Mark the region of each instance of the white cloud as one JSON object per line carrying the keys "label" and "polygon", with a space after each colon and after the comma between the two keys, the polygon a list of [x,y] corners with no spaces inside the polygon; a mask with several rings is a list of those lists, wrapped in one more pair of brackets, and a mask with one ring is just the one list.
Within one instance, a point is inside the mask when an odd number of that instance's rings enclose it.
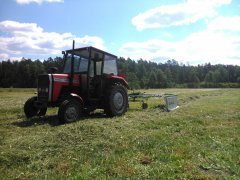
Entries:
{"label": "white cloud", "polygon": [[21,61],[23,57],[19,56],[21,57],[17,56],[19,57],[11,57],[7,54],[6,53],[2,53],[2,55],[0,52],[0,61],[3,60],[7,61],[5,60],[15,61]]}
{"label": "white cloud", "polygon": [[[119,50],[121,54],[125,57],[129,57],[133,59],[138,59],[142,58],[148,60],[164,60],[164,62],[169,59],[174,59],[183,63],[189,62],[193,65],[198,64],[202,64],[208,62],[215,64],[221,63],[222,64],[235,64],[240,65],[240,40],[239,31],[240,33],[239,23],[240,17],[218,17],[209,22],[208,26],[205,30],[193,33],[189,35],[184,39],[179,41],[174,42],[170,41],[164,41],[157,39],[153,39],[143,42],[129,42],[124,44]],[[219,23],[223,21],[223,24]]]}
{"label": "white cloud", "polygon": [[211,22],[209,26],[209,29],[214,30],[219,30],[223,31],[221,30],[236,31],[240,31],[240,16],[236,16],[228,17],[220,16],[218,17]]}
{"label": "white cloud", "polygon": [[28,4],[33,3],[42,4],[44,2],[52,3],[57,2],[64,2],[64,0],[16,0],[17,3],[22,4]]}
{"label": "white cloud", "polygon": [[125,57],[130,57],[134,59],[140,59],[140,58],[148,60],[154,59],[161,56],[162,57],[170,57],[171,54],[176,48],[174,44],[174,43],[164,41],[157,39],[152,39],[147,41],[141,42],[129,42],[124,44],[120,49],[120,53]]}
{"label": "white cloud", "polygon": [[45,32],[43,28],[39,27],[36,23],[22,23],[14,21],[2,21],[0,24],[0,33],[1,31],[0,40],[0,53],[3,54],[8,55],[8,57],[13,56],[23,56],[25,57],[29,55],[56,55],[60,54],[62,50],[71,49],[72,40],[75,39],[75,43],[76,43],[75,47],[88,46],[94,46],[101,49],[105,49],[104,42],[102,38],[95,36],[89,36],[87,35],[83,37],[78,37],[70,33],[62,33],[62,34],[54,32]]}
{"label": "white cloud", "polygon": [[240,57],[240,39],[239,37],[235,35],[231,35],[220,32],[205,30],[206,31],[197,32],[190,35],[183,41],[179,42],[179,46],[177,48],[175,52],[174,57],[182,60],[201,62],[211,62],[215,64],[217,63],[230,64],[240,64],[240,59],[235,59],[232,57]]}
{"label": "white cloud", "polygon": [[132,19],[132,24],[140,31],[146,29],[166,27],[183,25],[193,23],[201,19],[213,17],[217,15],[217,13],[216,9],[221,6],[226,4],[230,4],[232,0],[210,0],[212,1],[206,0],[187,0],[182,3],[171,5],[163,5],[149,10],[145,12],[139,14]]}
{"label": "white cloud", "polygon": [[7,60],[9,57],[9,55],[5,53],[0,53],[0,60]]}

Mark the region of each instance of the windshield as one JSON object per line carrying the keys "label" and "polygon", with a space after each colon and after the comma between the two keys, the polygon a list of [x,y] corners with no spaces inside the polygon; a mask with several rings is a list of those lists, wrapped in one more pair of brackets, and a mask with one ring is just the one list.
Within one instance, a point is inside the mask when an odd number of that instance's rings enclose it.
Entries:
{"label": "windshield", "polygon": [[[88,67],[88,59],[80,56],[78,55],[74,55],[74,73],[87,73]],[[72,56],[73,55],[69,54],[66,59],[63,73],[70,73],[71,71],[71,62]]]}

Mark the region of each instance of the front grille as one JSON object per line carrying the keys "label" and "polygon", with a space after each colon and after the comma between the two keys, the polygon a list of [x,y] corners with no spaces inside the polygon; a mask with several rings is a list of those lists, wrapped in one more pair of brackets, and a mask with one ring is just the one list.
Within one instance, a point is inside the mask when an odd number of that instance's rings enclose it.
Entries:
{"label": "front grille", "polygon": [[49,79],[49,75],[39,75],[38,78],[38,100],[44,102],[48,102],[49,92],[49,87],[50,83]]}

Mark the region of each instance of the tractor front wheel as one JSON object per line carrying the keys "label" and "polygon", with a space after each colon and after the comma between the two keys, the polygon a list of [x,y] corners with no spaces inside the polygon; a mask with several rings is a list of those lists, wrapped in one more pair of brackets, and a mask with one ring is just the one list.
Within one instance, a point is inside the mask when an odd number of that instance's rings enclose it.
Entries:
{"label": "tractor front wheel", "polygon": [[25,102],[24,107],[24,111],[27,118],[31,118],[35,116],[44,116],[46,114],[47,108],[48,107],[38,108],[34,106],[34,102],[37,101],[37,97],[35,96],[30,98]]}
{"label": "tractor front wheel", "polygon": [[74,99],[70,98],[65,100],[64,100],[60,106],[58,112],[58,117],[60,122],[63,123],[70,123],[80,119],[82,114],[83,107],[82,103]]}
{"label": "tractor front wheel", "polygon": [[105,105],[105,110],[106,114],[112,117],[113,116],[119,116],[123,114],[127,111],[128,103],[128,97],[126,88],[123,85],[119,84],[114,84],[109,90],[107,96],[107,101]]}

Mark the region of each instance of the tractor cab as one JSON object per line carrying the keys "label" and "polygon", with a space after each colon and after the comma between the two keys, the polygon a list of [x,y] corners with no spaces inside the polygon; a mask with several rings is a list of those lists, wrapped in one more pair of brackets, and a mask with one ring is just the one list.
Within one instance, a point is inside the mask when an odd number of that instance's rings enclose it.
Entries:
{"label": "tractor cab", "polygon": [[117,58],[116,56],[105,52],[93,47],[84,47],[86,48],[81,48],[72,50],[68,50],[64,52],[63,52],[65,60],[65,63],[63,73],[71,73],[71,68],[72,62],[73,60],[73,73],[86,74],[87,74],[91,77],[97,76],[99,75],[108,74],[117,75],[117,66],[116,62]]}
{"label": "tractor cab", "polygon": [[70,81],[74,81],[76,75],[79,76],[80,86],[80,92],[82,96],[87,97],[84,99],[92,100],[101,98],[104,92],[103,93],[104,88],[107,84],[113,78],[121,80],[124,80],[118,77],[117,60],[117,56],[111,54],[98,49],[93,47],[83,47],[85,48],[80,48],[72,50],[63,51],[65,61],[64,65],[63,74],[69,74]]}

